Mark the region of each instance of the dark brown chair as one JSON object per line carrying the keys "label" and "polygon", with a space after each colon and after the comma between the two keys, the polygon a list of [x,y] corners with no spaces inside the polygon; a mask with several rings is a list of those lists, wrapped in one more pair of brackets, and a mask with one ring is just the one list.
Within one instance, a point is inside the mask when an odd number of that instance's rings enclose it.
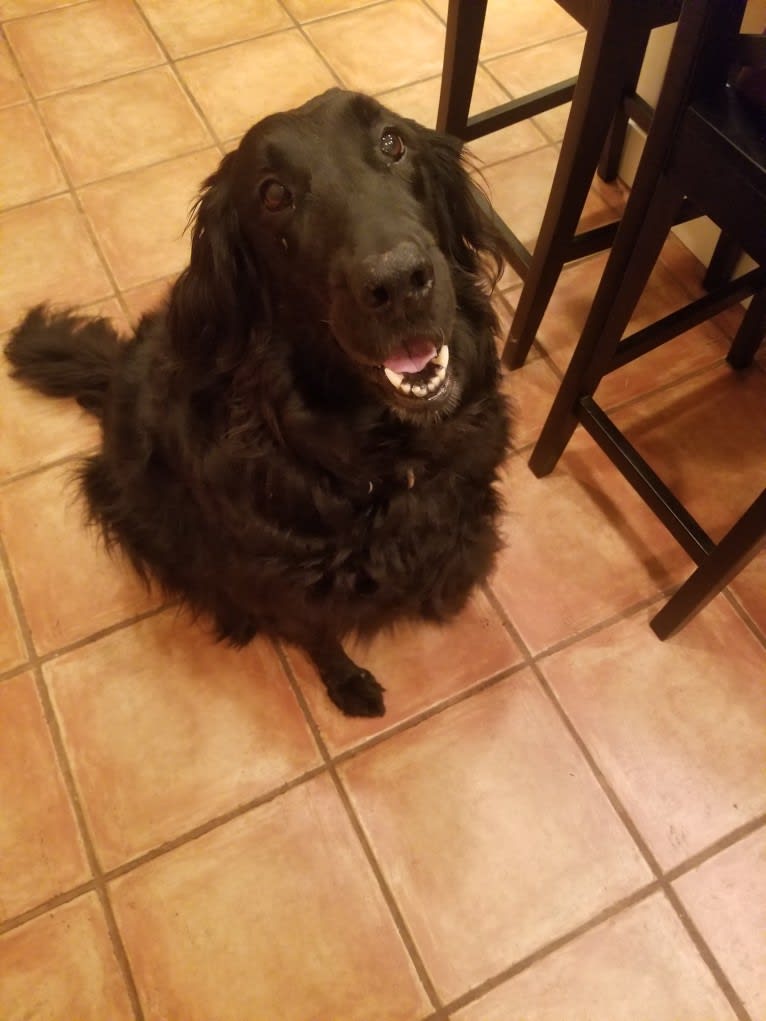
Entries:
{"label": "dark brown chair", "polygon": [[558,0],[559,5],[587,29],[579,75],[475,116],[468,116],[488,0],[449,0],[446,45],[437,127],[468,142],[572,100],[572,106],[548,202],[533,255],[506,224],[498,223],[508,243],[512,266],[525,281],[504,356],[511,367],[523,364],[564,263],[609,247],[614,237],[616,225],[608,225],[577,234],[576,230],[596,168],[605,181],[615,177],[629,117],[648,130],[653,110],[635,94],[635,90],[651,29],[677,20],[681,0]]}
{"label": "dark brown chair", "polygon": [[[746,0],[685,0],[661,95],[632,190],[588,318],[529,464],[535,474],[542,477],[553,469],[578,423],[582,424],[697,564],[698,568],[651,623],[661,639],[675,632],[727,583],[766,542],[766,491],[760,493],[747,511],[717,546],[603,411],[592,397],[602,378],[745,297],[755,294],[729,353],[729,364],[738,369],[747,368],[766,332],[766,112],[748,108],[727,81],[739,61],[764,62],[766,37],[739,35]],[[623,340],[623,335],[658,257],[681,202],[689,199],[755,260],[758,267]]]}

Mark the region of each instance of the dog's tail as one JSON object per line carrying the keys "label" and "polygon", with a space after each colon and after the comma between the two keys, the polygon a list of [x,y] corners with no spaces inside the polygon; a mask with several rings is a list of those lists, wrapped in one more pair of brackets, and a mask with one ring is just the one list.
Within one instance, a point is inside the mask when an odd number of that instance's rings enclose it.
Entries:
{"label": "dog's tail", "polygon": [[68,396],[75,397],[82,407],[98,417],[102,417],[106,394],[121,344],[118,334],[106,319],[80,316],[70,311],[53,311],[42,304],[32,309],[12,333],[4,351],[13,367],[12,377],[47,395],[61,397]]}

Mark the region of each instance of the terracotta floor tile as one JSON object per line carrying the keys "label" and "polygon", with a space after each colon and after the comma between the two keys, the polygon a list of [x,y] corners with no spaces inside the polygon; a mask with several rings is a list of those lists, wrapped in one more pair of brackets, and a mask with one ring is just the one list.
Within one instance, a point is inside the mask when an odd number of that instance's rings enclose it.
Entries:
{"label": "terracotta floor tile", "polygon": [[[672,381],[680,376],[720,361],[728,352],[729,342],[718,326],[711,322],[705,322],[681,335],[666,345],[642,357],[621,371],[617,371],[603,382],[599,388],[599,399],[607,405],[614,405]],[[655,268],[627,330],[626,335],[655,321],[667,313],[685,305],[689,301],[661,262]]]}
{"label": "terracotta floor tile", "polygon": [[762,551],[737,577],[732,583],[731,587],[738,600],[760,628],[762,633],[766,634],[766,552]]}
{"label": "terracotta floor tile", "polygon": [[601,925],[484,996],[473,1005],[452,1015],[454,1021],[599,1021],[637,1021],[637,1017],[660,1021],[697,1021],[734,1021],[734,1014],[674,912],[661,895],[656,895]]}
{"label": "terracotta floor tile", "polygon": [[[492,202],[499,214],[525,245],[533,251],[548,199],[559,155],[558,146],[548,146],[490,166],[484,171],[483,176]],[[592,189],[586,201],[580,225],[582,231],[614,220],[614,213],[597,192]]]}
{"label": "terracotta floor tile", "polygon": [[[268,114],[294,107],[337,84],[331,73],[315,51],[296,29],[271,35],[179,61],[178,69],[220,139],[240,135],[256,122]],[[290,68],[289,74],[284,73],[285,68]]]}
{"label": "terracotta floor tile", "polygon": [[0,570],[0,673],[8,671],[23,664],[27,659],[26,649],[12,600],[7,578],[4,571]]}
{"label": "terracotta floor tile", "polygon": [[345,12],[370,5],[377,0],[282,0],[284,5],[298,21],[306,21]]}
{"label": "terracotta floor tile", "polygon": [[7,249],[13,252],[13,259],[0,259],[0,294],[4,295],[0,309],[0,330],[10,329],[31,305],[41,301],[48,301],[81,304],[109,295],[112,287],[94,248],[86,227],[70,196],[61,195],[0,214],[0,234]]}
{"label": "terracotta floor tile", "polygon": [[536,440],[542,427],[559,386],[558,378],[544,359],[537,358],[529,360],[524,366],[512,373],[504,372],[502,388],[510,397],[513,410],[513,444],[517,449]]}
{"label": "terracotta floor tile", "polygon": [[2,5],[0,9],[3,19],[15,18],[38,13],[56,8],[70,5],[73,0],[2,0]]}
{"label": "terracotta floor tile", "polygon": [[0,112],[0,138],[4,139],[2,155],[0,159],[0,205],[4,208],[37,199],[65,189],[66,183],[35,112],[29,103],[10,107]]}
{"label": "terracotta floor tile", "polygon": [[85,187],[80,194],[80,198],[120,288],[129,288],[181,270],[188,261],[189,241],[186,226],[191,208],[204,180],[218,165],[221,157],[216,149],[208,149]]}
{"label": "terracotta floor tile", "polygon": [[110,942],[101,907],[95,894],[91,893],[0,937],[0,1016],[15,1021],[28,1018],[53,1019],[76,1019],[80,1021],[131,1021],[134,1015]]}
{"label": "terracotta floor tile", "polygon": [[446,24],[449,0],[424,0],[442,19]]}
{"label": "terracotta floor tile", "polygon": [[[546,145],[547,140],[529,119],[468,144],[468,149],[483,165],[497,162]],[[396,113],[412,118],[429,127],[435,127],[438,108],[441,77],[436,77],[381,94],[378,99]],[[470,114],[480,113],[508,101],[508,95],[480,66],[476,75]]]}
{"label": "terracotta floor tile", "polygon": [[121,306],[116,297],[111,296],[101,301],[79,306],[76,311],[86,316],[102,317],[110,320],[110,324],[124,337],[128,335],[127,319]]}
{"label": "terracotta floor tile", "polygon": [[[513,98],[519,98],[555,83],[578,75],[585,38],[584,31],[536,46],[487,62],[486,68],[509,92]],[[563,138],[571,104],[567,103],[538,115],[534,120],[546,133],[551,140],[558,141]]]}
{"label": "terracotta floor tile", "polygon": [[256,4],[243,4],[238,0],[219,0],[213,5],[207,0],[138,0],[156,32],[172,57],[176,58],[206,49],[221,46],[284,28],[292,27],[293,23],[277,0],[261,0]]}
{"label": "terracotta floor tile", "polygon": [[0,802],[3,806],[0,821],[0,920],[10,918],[90,879],[90,872],[73,812],[56,759],[53,746],[31,674],[26,673],[0,683],[0,718],[3,722],[3,740],[0,744]]}
{"label": "terracotta floor tile", "polygon": [[554,473],[538,480],[527,467],[527,454],[511,460],[506,487],[507,544],[491,582],[492,588],[531,651],[537,653],[623,611],[677,583],[688,573],[688,557],[590,438],[578,430]]}
{"label": "terracotta floor tile", "polygon": [[578,925],[649,879],[649,872],[532,674],[524,671],[342,765],[341,773],[382,869],[440,995],[449,1000]]}
{"label": "terracotta floor tile", "polygon": [[567,713],[663,867],[670,869],[766,809],[763,763],[766,759],[766,652],[723,597],[719,597],[672,639],[661,643],[648,626],[649,610],[597,633],[540,663]]}
{"label": "terracotta floor tile", "polygon": [[766,485],[766,374],[756,368],[740,373],[735,372],[725,363],[614,412],[614,421],[713,538],[718,539],[727,531]]}
{"label": "terracotta floor tile", "polygon": [[33,94],[39,96],[95,82],[164,62],[162,53],[133,4],[126,0],[90,0],[86,2],[11,22],[4,26],[8,39],[17,56]]}
{"label": "terracotta floor tile", "polygon": [[386,690],[386,715],[381,719],[350,719],[342,715],[329,700],[314,668],[300,650],[289,648],[288,654],[299,682],[331,752],[336,753],[415,715],[475,684],[519,663],[522,656],[483,594],[478,591],[468,606],[452,624],[443,628],[425,624],[407,626],[374,640],[370,645],[348,642],[349,655],[374,673]]}
{"label": "terracotta floor tile", "polygon": [[168,295],[171,285],[176,278],[174,274],[123,292],[123,298],[132,316],[132,322],[137,322],[140,316],[158,307]]}
{"label": "terracotta floor tile", "polygon": [[168,67],[159,67],[43,100],[40,109],[73,183],[79,185],[212,145],[212,138]]}
{"label": "terracotta floor tile", "polygon": [[505,3],[499,0],[489,3],[482,37],[481,58],[486,59],[499,54],[527,48],[581,31],[579,24],[565,12],[555,0],[537,0],[533,3]]}
{"label": "terracotta floor tile", "polygon": [[226,1017],[291,1021],[298,1018],[340,1018],[351,1021],[415,1021],[429,1013],[429,1006],[339,799],[329,779],[321,777],[112,883],[111,895],[146,1016],[205,1021],[221,1014],[221,990],[226,990]]}
{"label": "terracotta floor tile", "polygon": [[0,38],[0,107],[23,101],[27,98],[27,93],[12,57],[7,43],[4,38]]}
{"label": "terracotta floor tile", "polygon": [[205,629],[170,610],[50,662],[44,671],[100,860],[109,869],[261,795],[317,765],[320,757],[273,649],[263,640],[242,651],[215,644]]}
{"label": "terracotta floor tile", "polygon": [[313,23],[306,27],[307,34],[349,89],[373,93],[390,90],[422,78],[441,73],[445,33],[443,24],[430,10],[416,0],[389,0],[384,3]]}
{"label": "terracotta floor tile", "polygon": [[[518,292],[514,292],[514,298],[510,296],[511,292],[506,288],[506,271],[501,278],[492,299],[492,303],[498,320],[498,324],[495,333],[496,348],[498,353],[498,357],[501,358],[509,331],[514,312],[513,301],[517,300]],[[529,355],[530,362],[540,357],[536,349],[532,348]],[[502,286],[503,290],[499,290]]]}
{"label": "terracotta floor tile", "polygon": [[762,828],[676,881],[675,887],[706,942],[723,968],[753,1018],[766,1018],[766,831]]}
{"label": "terracotta floor tile", "polygon": [[3,358],[0,362],[0,469],[0,481],[4,481],[10,476],[92,448],[98,444],[100,432],[95,419],[84,412],[74,400],[56,400],[37,394],[8,377],[8,364]]}
{"label": "terracotta floor tile", "polygon": [[137,614],[158,603],[160,595],[148,593],[126,564],[116,556],[112,557],[101,548],[96,531],[83,526],[84,511],[72,479],[74,464],[50,469],[11,483],[0,490],[0,526],[26,617],[29,623],[37,650],[41,653],[49,652]]}
{"label": "terracotta floor tile", "polygon": [[[682,376],[720,361],[727,354],[729,342],[719,327],[711,322],[705,322],[663,346],[605,377],[598,390],[598,401],[604,407],[609,408],[672,382]],[[537,335],[540,342],[562,372],[566,369],[573,350],[579,339],[606,263],[606,253],[565,267],[562,273]],[[670,271],[660,261],[655,268],[626,331],[627,336],[688,303],[689,298]]]}

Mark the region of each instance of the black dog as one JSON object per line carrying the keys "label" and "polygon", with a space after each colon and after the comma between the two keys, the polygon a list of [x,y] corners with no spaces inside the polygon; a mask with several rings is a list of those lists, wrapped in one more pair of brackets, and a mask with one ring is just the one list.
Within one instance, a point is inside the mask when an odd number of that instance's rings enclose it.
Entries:
{"label": "black dog", "polygon": [[459,143],[395,115],[367,96],[332,90],[295,110],[269,117],[252,128],[206,182],[195,211],[190,264],[173,286],[166,307],[142,319],[132,340],[122,344],[107,321],[34,308],[14,332],[6,349],[16,377],[48,395],[71,395],[103,422],[103,449],[84,463],[80,477],[92,516],[109,542],[123,547],[142,576],[152,575],[196,610],[213,616],[219,637],[243,646],[259,631],[297,643],[312,657],[333,701],[348,715],[380,715],[384,710],[381,685],[344,653],[340,640],[349,633],[370,634],[403,618],[445,619],[463,607],[473,586],[487,576],[498,548],[496,475],[507,448],[507,414],[500,394],[486,264],[500,271],[502,246],[462,165]]}

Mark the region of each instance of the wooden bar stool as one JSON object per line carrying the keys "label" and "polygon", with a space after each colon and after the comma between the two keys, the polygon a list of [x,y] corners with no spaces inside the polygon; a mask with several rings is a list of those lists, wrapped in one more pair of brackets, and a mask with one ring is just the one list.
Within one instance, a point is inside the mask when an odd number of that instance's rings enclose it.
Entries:
{"label": "wooden bar stool", "polygon": [[635,94],[635,90],[651,29],[676,21],[681,0],[556,0],[587,31],[579,75],[474,116],[468,116],[488,0],[449,0],[443,73],[437,127],[468,142],[572,100],[571,110],[549,198],[534,253],[530,253],[507,224],[498,223],[510,250],[509,261],[525,281],[503,359],[512,367],[523,364],[564,263],[607,248],[614,238],[616,224],[577,234],[576,229],[596,168],[605,181],[615,177],[629,117],[647,131],[653,110]]}
{"label": "wooden bar stool", "polygon": [[[759,115],[746,108],[735,89],[727,83],[731,70],[744,58],[752,66],[766,66],[766,37],[739,35],[746,0],[685,0],[657,109],[632,190],[590,312],[529,464],[536,475],[543,476],[552,471],[578,423],[582,424],[698,566],[695,572],[651,622],[659,638],[669,637],[703,606],[766,544],[766,490],[760,493],[723,540],[716,545],[597,403],[593,396],[602,378],[745,297],[754,296],[728,356],[733,369],[747,368],[766,332],[766,109]],[[755,268],[623,340],[623,335],[682,202],[688,198],[759,264]]]}

